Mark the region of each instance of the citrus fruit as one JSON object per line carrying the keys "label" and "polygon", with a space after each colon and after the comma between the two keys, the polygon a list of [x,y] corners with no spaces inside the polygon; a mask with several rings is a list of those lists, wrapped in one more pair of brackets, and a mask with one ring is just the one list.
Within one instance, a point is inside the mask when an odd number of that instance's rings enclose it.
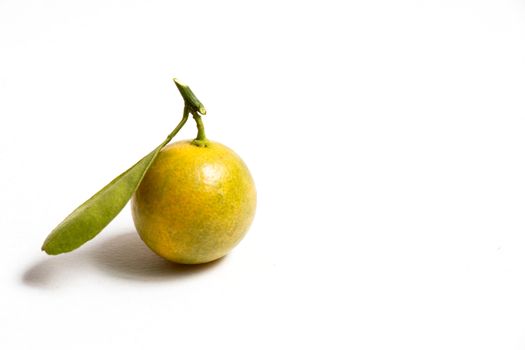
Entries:
{"label": "citrus fruit", "polygon": [[238,155],[222,144],[207,140],[202,144],[187,140],[174,143],[164,148],[146,173],[132,199],[132,215],[138,233],[147,246],[160,256],[177,263],[194,264],[210,262],[226,255],[245,235],[254,217],[256,205],[256,193],[253,180],[247,167]]}

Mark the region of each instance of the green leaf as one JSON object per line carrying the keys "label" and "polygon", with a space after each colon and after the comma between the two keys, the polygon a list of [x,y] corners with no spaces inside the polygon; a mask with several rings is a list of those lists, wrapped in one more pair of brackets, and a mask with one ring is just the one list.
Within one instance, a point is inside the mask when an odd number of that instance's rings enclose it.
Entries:
{"label": "green leaf", "polygon": [[124,207],[138,187],[145,174],[152,164],[163,147],[169,143],[187,121],[189,112],[185,107],[182,119],[177,126],[158,147],[151,152],[130,168],[116,178],[76,209],[59,224],[48,236],[43,244],[42,248],[47,254],[54,255],[69,252],[79,247],[96,236],[103,228],[107,226]]}
{"label": "green leaf", "polygon": [[45,252],[51,255],[55,255],[72,251],[93,238],[107,226],[124,207],[138,187],[145,174],[163,147],[167,145],[187,121],[190,112],[207,113],[204,107],[188,86],[175,79],[173,79],[184,99],[185,105],[182,119],[177,126],[160,145],[130,168],[116,178],[76,209],[59,224],[47,237],[42,247]]}
{"label": "green leaf", "polygon": [[79,247],[96,236],[102,229],[108,225],[123,208],[129,200],[149,168],[162,148],[168,142],[163,142],[162,144],[130,168],[116,178],[76,209],[59,224],[49,235],[42,246],[42,250],[51,255],[55,255],[71,251]]}

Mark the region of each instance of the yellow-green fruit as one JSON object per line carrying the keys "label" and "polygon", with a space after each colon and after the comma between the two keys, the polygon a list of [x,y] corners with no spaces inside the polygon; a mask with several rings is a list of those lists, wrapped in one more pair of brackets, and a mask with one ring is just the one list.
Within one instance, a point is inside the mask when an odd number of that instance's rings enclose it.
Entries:
{"label": "yellow-green fruit", "polygon": [[135,225],[143,241],[157,254],[169,260],[180,263],[193,264],[203,263],[215,260],[227,254],[244,236],[254,218],[256,203],[256,193],[254,183],[247,167],[238,155],[222,144],[208,140],[205,147],[196,146],[190,141],[181,141],[170,145],[162,150],[148,171],[132,199],[132,212]]}

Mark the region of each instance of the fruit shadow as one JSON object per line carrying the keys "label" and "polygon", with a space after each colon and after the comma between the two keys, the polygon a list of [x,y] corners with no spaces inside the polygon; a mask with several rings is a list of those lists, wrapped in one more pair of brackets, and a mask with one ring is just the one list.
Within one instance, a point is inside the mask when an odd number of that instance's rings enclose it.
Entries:
{"label": "fruit shadow", "polygon": [[210,263],[194,265],[186,265],[170,262],[156,255],[141,241],[136,232],[128,232],[119,234],[70,253],[56,256],[48,256],[31,265],[23,273],[21,279],[24,285],[33,287],[50,288],[57,287],[85,273],[93,267],[98,271],[102,272],[111,277],[129,280],[147,282],[156,282],[180,280],[196,276],[219,265],[225,258],[219,259]]}

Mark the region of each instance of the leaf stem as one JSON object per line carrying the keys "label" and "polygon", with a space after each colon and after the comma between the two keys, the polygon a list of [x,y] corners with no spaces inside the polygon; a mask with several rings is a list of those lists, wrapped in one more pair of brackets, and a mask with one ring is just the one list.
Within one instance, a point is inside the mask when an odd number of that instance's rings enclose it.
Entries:
{"label": "leaf stem", "polygon": [[186,103],[185,103],[183,114],[183,116],[181,120],[174,130],[169,134],[164,142],[164,145],[168,144],[171,140],[179,131],[184,125],[187,122],[189,115],[190,110]]}

